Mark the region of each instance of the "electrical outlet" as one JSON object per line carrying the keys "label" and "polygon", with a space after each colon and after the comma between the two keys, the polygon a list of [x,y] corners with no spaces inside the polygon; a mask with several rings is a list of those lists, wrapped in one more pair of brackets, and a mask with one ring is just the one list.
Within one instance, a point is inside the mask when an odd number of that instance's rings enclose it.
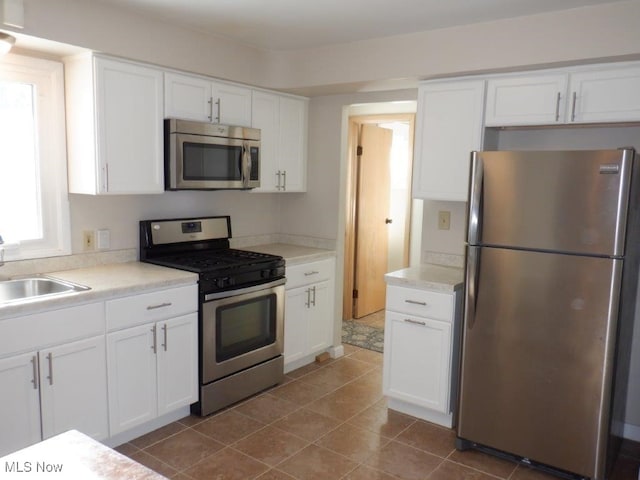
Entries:
{"label": "electrical outlet", "polygon": [[441,230],[449,230],[450,228],[450,211],[439,211],[438,214],[438,229]]}
{"label": "electrical outlet", "polygon": [[91,251],[95,250],[95,232],[92,230],[85,230],[83,233],[83,251]]}

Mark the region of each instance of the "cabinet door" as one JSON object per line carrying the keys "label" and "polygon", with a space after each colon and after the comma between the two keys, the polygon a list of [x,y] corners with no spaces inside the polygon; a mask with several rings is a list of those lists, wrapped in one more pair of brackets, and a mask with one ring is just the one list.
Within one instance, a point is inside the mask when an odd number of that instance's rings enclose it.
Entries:
{"label": "cabinet door", "polygon": [[489,80],[487,84],[487,96],[485,120],[485,126],[534,125],[541,125],[559,123],[564,123],[567,86],[567,74],[515,77]]}
{"label": "cabinet door", "polygon": [[449,413],[450,374],[451,354],[451,327],[450,323],[386,311],[383,377],[383,389],[385,395],[443,413]]}
{"label": "cabinet door", "polygon": [[309,315],[307,304],[309,297],[309,287],[300,287],[286,291],[285,306],[284,333],[284,363],[286,364],[297,360],[307,355]]}
{"label": "cabinet door", "polygon": [[269,93],[258,91],[254,91],[252,101],[252,127],[261,129],[260,170],[260,187],[253,190],[255,192],[277,192],[279,186],[277,173],[279,164],[278,159],[278,150],[280,126],[279,101],[280,96]]}
{"label": "cabinet door", "polygon": [[307,161],[306,157],[307,121],[307,101],[301,99],[286,97],[281,97],[279,110],[280,120],[279,147],[278,155],[281,173],[280,191],[297,192],[306,192],[306,167]]}
{"label": "cabinet door", "polygon": [[99,168],[99,193],[129,194],[142,193],[160,193],[164,192],[163,115],[163,75],[161,71],[144,66],[100,58],[95,58],[96,109]]}
{"label": "cabinet door", "polygon": [[109,417],[111,436],[153,419],[157,416],[156,355],[154,351],[159,344],[154,342],[154,330],[155,324],[146,324],[140,326],[112,333],[107,335],[107,354],[109,397]]}
{"label": "cabinet door", "polygon": [[157,323],[157,342],[158,414],[161,415],[198,401],[198,366],[197,362],[198,354],[198,317],[197,312]]}
{"label": "cabinet door", "polygon": [[76,429],[98,440],[109,438],[105,342],[104,335],[88,339],[62,345],[39,352],[41,396],[42,428],[43,440],[71,429]]}
{"label": "cabinet door", "polygon": [[14,356],[0,360],[0,426],[0,457],[19,449],[41,441],[39,388],[38,390],[37,352]]}
{"label": "cabinet door", "polygon": [[333,326],[333,316],[331,311],[333,300],[329,281],[325,281],[308,287],[309,293],[309,308],[308,345],[309,353],[315,353],[325,349],[332,344]]}
{"label": "cabinet door", "polygon": [[165,88],[164,95],[164,114],[165,118],[177,118],[189,120],[208,122],[213,121],[212,83],[208,80],[197,77],[173,73],[164,73]]}
{"label": "cabinet door", "polygon": [[481,150],[482,144],[484,94],[485,86],[484,81],[458,81],[420,85],[418,99],[418,112],[416,126],[416,142],[413,183],[413,196],[418,198],[453,201],[467,201],[470,154],[471,150]]}
{"label": "cabinet door", "polygon": [[213,92],[214,104],[213,108],[214,116],[214,122],[228,125],[247,126],[251,126],[251,111],[252,91],[248,88],[222,83],[213,83]]}
{"label": "cabinet door", "polygon": [[572,74],[570,78],[570,85],[571,105],[567,113],[567,121],[578,123],[640,121],[640,67],[635,65],[630,67],[599,71],[595,71]]}

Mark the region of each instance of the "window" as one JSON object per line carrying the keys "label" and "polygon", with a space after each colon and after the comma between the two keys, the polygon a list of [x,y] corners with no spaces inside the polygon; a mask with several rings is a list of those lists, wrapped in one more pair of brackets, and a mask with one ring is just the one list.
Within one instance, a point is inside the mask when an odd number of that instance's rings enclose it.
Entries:
{"label": "window", "polygon": [[62,63],[17,55],[7,55],[0,58],[0,234],[5,242],[5,260],[13,260],[70,254],[70,243],[69,206],[67,192],[63,71]]}

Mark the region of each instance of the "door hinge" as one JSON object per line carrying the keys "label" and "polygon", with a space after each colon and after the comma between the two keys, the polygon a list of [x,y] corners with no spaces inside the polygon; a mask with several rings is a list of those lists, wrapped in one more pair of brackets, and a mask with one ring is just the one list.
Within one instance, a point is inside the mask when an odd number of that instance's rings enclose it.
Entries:
{"label": "door hinge", "polygon": [[363,152],[363,147],[359,145],[358,147],[357,145],[356,154],[358,156],[362,156]]}
{"label": "door hinge", "polygon": [[352,292],[352,298],[357,299],[358,297],[358,290],[356,289],[355,288]]}

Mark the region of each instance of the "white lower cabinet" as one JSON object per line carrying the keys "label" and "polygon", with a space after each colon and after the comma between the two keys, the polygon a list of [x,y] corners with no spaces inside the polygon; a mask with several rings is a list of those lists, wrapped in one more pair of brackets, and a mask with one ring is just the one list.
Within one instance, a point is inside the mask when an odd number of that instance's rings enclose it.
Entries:
{"label": "white lower cabinet", "polygon": [[448,427],[453,426],[453,415],[457,378],[457,343],[460,307],[459,293],[438,293],[416,289],[389,285],[387,289],[387,310],[385,314],[385,333],[383,375],[383,392],[388,398],[388,404],[390,408]]}
{"label": "white lower cabinet", "polygon": [[[41,348],[49,343],[47,339],[55,336],[59,342],[64,336],[61,331],[70,339],[78,336],[78,331],[99,333],[104,331],[103,303],[76,307],[3,320],[0,324],[0,336],[14,338],[13,346],[5,345],[0,350],[0,392],[0,456],[71,429],[76,429],[98,440],[103,440],[109,437],[106,372],[105,340],[104,334]],[[31,346],[32,350],[9,356],[10,348],[20,349]],[[51,334],[50,329],[59,330],[58,334]]]}
{"label": "white lower cabinet", "polygon": [[332,345],[333,337],[333,315],[334,293],[335,259],[331,258],[325,260],[287,267],[287,287],[285,301],[284,340],[284,354],[285,372],[290,371],[314,360],[315,355],[325,350]]}
{"label": "white lower cabinet", "polygon": [[108,379],[109,387],[109,414],[111,435],[118,434],[180,407],[193,403],[198,400],[197,373],[197,312],[179,317],[146,324],[107,334]]}

